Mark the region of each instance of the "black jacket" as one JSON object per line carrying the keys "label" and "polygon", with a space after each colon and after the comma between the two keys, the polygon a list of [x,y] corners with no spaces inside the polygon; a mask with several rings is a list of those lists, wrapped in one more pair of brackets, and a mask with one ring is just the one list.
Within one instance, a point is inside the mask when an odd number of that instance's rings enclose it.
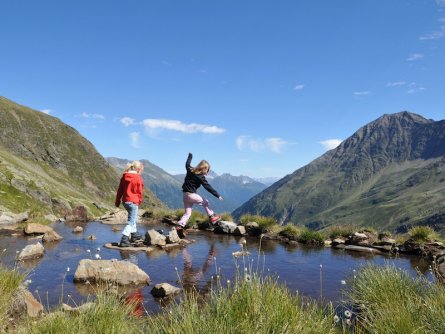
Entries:
{"label": "black jacket", "polygon": [[185,166],[187,171],[182,188],[183,192],[196,193],[198,188],[202,185],[206,190],[219,199],[220,196],[216,190],[210,185],[203,174],[196,174],[192,172],[193,167],[191,165],[192,157],[193,157],[191,153],[189,153]]}

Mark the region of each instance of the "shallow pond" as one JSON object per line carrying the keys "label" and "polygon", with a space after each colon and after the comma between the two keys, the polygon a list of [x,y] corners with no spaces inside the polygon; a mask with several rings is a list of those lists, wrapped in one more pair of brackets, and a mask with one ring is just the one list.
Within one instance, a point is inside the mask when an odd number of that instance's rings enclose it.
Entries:
{"label": "shallow pond", "polygon": [[[387,263],[406,270],[414,276],[421,273],[432,279],[427,262],[420,257],[391,257],[339,250],[328,248],[310,248],[299,245],[291,246],[274,241],[261,240],[261,254],[258,253],[260,240],[256,238],[245,238],[216,234],[201,231],[188,234],[188,238],[197,241],[185,248],[168,251],[157,250],[149,254],[142,251],[132,252],[103,248],[106,242],[119,242],[121,233],[112,231],[112,226],[94,222],[84,224],[74,223],[58,223],[51,225],[64,239],[58,242],[44,244],[46,252],[43,258],[23,263],[19,265],[28,271],[29,289],[46,307],[52,307],[59,304],[63,295],[63,301],[71,305],[80,304],[93,292],[92,287],[85,284],[73,284],[74,273],[80,260],[86,258],[94,258],[97,253],[103,259],[126,259],[136,264],[150,276],[152,283],[137,290],[143,297],[144,306],[149,313],[157,313],[162,304],[149,293],[155,284],[165,282],[186,288],[194,288],[205,293],[216,281],[216,275],[220,274],[221,282],[234,279],[237,263],[241,268],[249,266],[255,271],[269,273],[278,277],[279,281],[285,283],[290,290],[317,299],[329,300],[338,303],[341,299],[345,281],[353,278],[354,271],[369,263],[380,265]],[[36,238],[1,235],[0,240],[0,250],[5,250],[1,256],[0,261],[12,268],[16,254],[28,244],[37,242]],[[240,243],[245,239],[247,250],[251,253],[249,257],[234,259],[232,253],[241,250]],[[166,232],[172,227],[162,224],[157,225],[139,225],[139,231],[142,235],[148,228],[161,229]],[[77,234],[71,232],[77,224],[84,227],[83,233]],[[97,240],[87,240],[88,235],[96,235]]]}

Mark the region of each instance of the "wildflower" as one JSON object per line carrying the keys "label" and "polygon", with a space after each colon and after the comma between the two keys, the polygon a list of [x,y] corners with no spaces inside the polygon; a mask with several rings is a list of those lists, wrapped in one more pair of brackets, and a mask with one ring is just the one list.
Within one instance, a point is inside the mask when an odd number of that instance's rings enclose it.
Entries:
{"label": "wildflower", "polygon": [[346,319],[346,323],[349,327],[352,323],[350,319]]}
{"label": "wildflower", "polygon": [[341,284],[344,285],[346,285],[346,281],[345,280],[341,280]]}
{"label": "wildflower", "polygon": [[70,267],[67,267],[66,271],[69,272],[70,272]]}
{"label": "wildflower", "polygon": [[227,284],[230,285],[230,280],[227,280]]}
{"label": "wildflower", "polygon": [[3,249],[2,253],[3,251],[3,253],[6,252],[7,249]]}
{"label": "wildflower", "polygon": [[20,252],[17,250],[16,253],[17,254]]}
{"label": "wildflower", "polygon": [[26,286],[27,286],[32,283],[32,280],[29,279],[25,281],[24,284]]}
{"label": "wildflower", "polygon": [[87,249],[86,252],[89,253],[92,251],[89,249]]}
{"label": "wildflower", "polygon": [[178,268],[176,266],[174,267],[175,271],[178,271]]}
{"label": "wildflower", "polygon": [[334,321],[334,323],[338,323],[340,319],[338,315],[335,315],[333,319]]}
{"label": "wildflower", "polygon": [[246,245],[246,240],[244,238],[241,243],[245,245]]}
{"label": "wildflower", "polygon": [[428,270],[431,271],[432,271],[432,266],[430,264]]}
{"label": "wildflower", "polygon": [[251,275],[247,274],[245,276],[245,280],[246,282],[250,282],[251,280]]}
{"label": "wildflower", "polygon": [[99,252],[101,252],[99,251],[101,250],[99,246],[97,249],[96,247],[96,251]]}
{"label": "wildflower", "polygon": [[101,258],[99,254],[95,254],[95,258],[97,259],[101,259]]}
{"label": "wildflower", "polygon": [[344,313],[344,314],[346,318],[350,318],[352,315],[352,313],[348,310],[347,309]]}
{"label": "wildflower", "polygon": [[320,264],[320,268],[322,268],[322,264]]}

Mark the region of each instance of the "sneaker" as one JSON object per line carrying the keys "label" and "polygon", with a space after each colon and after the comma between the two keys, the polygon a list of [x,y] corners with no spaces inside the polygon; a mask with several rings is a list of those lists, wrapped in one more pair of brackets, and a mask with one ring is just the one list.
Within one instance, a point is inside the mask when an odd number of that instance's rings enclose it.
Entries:
{"label": "sneaker", "polygon": [[181,226],[177,226],[176,229],[176,231],[180,239],[182,239],[186,238],[186,233],[183,227]]}
{"label": "sneaker", "polygon": [[217,215],[213,215],[209,217],[211,223],[214,225],[221,219],[221,217]]}
{"label": "sneaker", "polygon": [[120,240],[119,247],[128,247],[132,246],[130,240],[130,238],[128,236],[124,235],[122,235],[121,242]]}
{"label": "sneaker", "polygon": [[141,234],[140,234],[137,232],[133,233],[131,233],[130,242],[134,243],[138,241],[143,239]]}

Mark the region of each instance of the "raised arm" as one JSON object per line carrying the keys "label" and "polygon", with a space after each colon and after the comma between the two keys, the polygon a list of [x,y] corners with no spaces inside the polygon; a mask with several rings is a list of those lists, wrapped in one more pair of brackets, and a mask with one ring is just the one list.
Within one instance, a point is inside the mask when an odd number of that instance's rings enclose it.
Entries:
{"label": "raised arm", "polygon": [[186,161],[185,167],[187,171],[190,171],[192,167],[191,164],[191,163],[193,156],[191,152],[190,154],[189,152],[188,157]]}

